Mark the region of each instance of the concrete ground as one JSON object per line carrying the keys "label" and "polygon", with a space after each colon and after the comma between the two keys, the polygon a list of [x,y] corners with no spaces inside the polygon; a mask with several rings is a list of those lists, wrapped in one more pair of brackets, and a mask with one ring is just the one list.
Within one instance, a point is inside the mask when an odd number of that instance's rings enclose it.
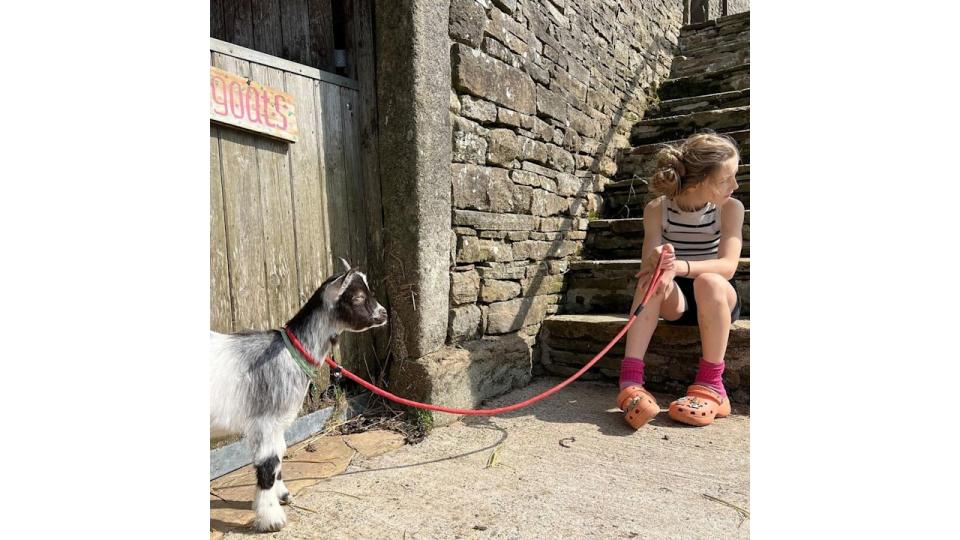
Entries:
{"label": "concrete ground", "polygon": [[[518,412],[492,418],[472,417],[435,430],[422,442],[370,457],[358,452],[343,472],[300,490],[293,503],[301,508],[286,507],[290,523],[281,532],[261,536],[282,539],[332,538],[397,539],[470,538],[749,538],[749,520],[742,511],[749,512],[749,410],[735,407],[733,415],[701,429],[674,424],[664,412],[639,431],[628,429],[614,403],[616,388],[609,384],[577,382],[551,397]],[[560,382],[558,378],[540,378],[527,387],[484,404],[498,407],[526,399]],[[228,532],[224,538],[248,537],[252,532]],[[674,396],[657,395],[663,409]]]}

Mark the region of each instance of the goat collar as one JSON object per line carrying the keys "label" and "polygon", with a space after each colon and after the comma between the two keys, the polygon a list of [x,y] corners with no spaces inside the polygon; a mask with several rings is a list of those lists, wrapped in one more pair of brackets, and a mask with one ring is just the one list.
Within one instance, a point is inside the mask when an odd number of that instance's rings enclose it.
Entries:
{"label": "goat collar", "polygon": [[[280,332],[287,350],[301,368],[308,376],[312,376],[317,368],[322,367],[323,363],[317,361],[307,352],[296,336],[287,326],[284,326]],[[333,344],[333,339],[330,343]]]}

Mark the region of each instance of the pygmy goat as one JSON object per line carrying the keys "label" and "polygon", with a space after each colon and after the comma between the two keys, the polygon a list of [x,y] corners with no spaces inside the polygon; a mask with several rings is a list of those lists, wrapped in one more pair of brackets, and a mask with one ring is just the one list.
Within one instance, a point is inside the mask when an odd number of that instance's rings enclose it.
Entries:
{"label": "pygmy goat", "polygon": [[[281,479],[281,460],[286,450],[284,431],[295,419],[307,391],[309,378],[285,346],[280,330],[227,334],[211,332],[210,369],[210,412],[211,438],[242,433],[253,453],[253,463],[256,469],[257,485],[253,506],[256,516],[253,527],[259,531],[277,531],[286,524],[286,516],[281,504],[289,502],[290,494]],[[374,298],[369,288],[366,276],[341,259],[346,271],[342,274],[327,279],[287,324],[317,362],[327,356],[342,331],[359,332],[387,323],[387,311]]]}

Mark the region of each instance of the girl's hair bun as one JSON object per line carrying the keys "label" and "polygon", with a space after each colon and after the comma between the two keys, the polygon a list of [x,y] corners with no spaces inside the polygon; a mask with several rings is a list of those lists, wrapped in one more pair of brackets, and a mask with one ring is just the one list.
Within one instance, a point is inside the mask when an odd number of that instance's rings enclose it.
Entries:
{"label": "girl's hair bun", "polygon": [[678,148],[667,145],[657,153],[657,167],[655,172],[651,179],[650,189],[659,194],[669,197],[673,197],[679,193],[682,185],[683,179],[686,174],[686,168],[683,162],[683,154]]}

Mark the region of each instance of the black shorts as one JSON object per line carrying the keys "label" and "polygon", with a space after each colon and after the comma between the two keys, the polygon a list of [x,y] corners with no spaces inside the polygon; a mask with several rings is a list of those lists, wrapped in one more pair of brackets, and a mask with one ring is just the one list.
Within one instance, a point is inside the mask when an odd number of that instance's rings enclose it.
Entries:
{"label": "black shorts", "polygon": [[[674,281],[684,296],[686,309],[678,319],[673,321],[664,321],[669,324],[680,325],[698,325],[697,306],[694,292],[693,279],[680,277],[676,277]],[[733,280],[728,281],[734,288],[736,296],[736,303],[731,312],[731,323],[738,321],[740,314],[741,302],[735,286]]]}

